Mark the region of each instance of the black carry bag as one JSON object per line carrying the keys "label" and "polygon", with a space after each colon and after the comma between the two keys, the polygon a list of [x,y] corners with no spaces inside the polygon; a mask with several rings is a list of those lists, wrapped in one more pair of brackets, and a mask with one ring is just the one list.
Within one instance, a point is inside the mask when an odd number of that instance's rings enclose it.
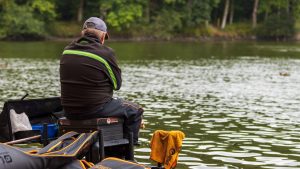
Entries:
{"label": "black carry bag", "polygon": [[120,159],[112,157],[110,157],[103,160],[99,163],[92,167],[91,169],[151,169],[151,168],[144,165],[135,163],[133,162],[127,161]]}
{"label": "black carry bag", "polygon": [[98,132],[89,133],[85,133],[79,134],[75,132],[70,132],[63,135],[56,140],[55,140],[45,147],[39,150],[35,150],[27,151],[14,147],[4,144],[0,143],[0,169],[84,169],[89,168],[93,165],[83,160],[76,160],[83,158],[88,151],[91,146],[97,141]]}
{"label": "black carry bag", "polygon": [[[21,135],[17,135],[17,138],[14,138],[14,135],[12,129],[10,115],[10,110],[13,109],[18,114],[25,112],[25,113],[28,117],[31,124],[35,124],[40,123],[40,124],[47,123],[47,124],[56,123],[58,119],[59,118],[64,116],[63,109],[61,105],[61,101],[59,97],[54,97],[50,98],[31,99],[25,100],[10,100],[5,102],[3,108],[2,112],[0,114],[0,142],[4,142],[11,141],[15,139],[21,139]],[[31,137],[32,135],[29,131],[28,133],[29,133]]]}

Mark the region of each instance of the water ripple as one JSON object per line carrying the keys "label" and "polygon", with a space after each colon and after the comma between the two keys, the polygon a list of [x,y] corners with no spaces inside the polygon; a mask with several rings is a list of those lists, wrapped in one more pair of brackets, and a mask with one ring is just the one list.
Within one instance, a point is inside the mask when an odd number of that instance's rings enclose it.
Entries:
{"label": "water ripple", "polygon": [[[136,160],[149,165],[149,141],[153,131],[158,129],[171,130],[182,130],[186,135],[179,161],[178,168],[299,168],[300,164],[300,110],[300,61],[295,59],[274,59],[255,57],[242,56],[234,59],[218,59],[210,58],[195,60],[179,60],[175,61],[163,60],[122,61],[121,66],[123,70],[123,87],[116,95],[141,104],[145,110],[144,116],[147,129],[141,130],[141,147],[136,148]],[[5,100],[21,98],[28,91],[31,98],[57,96],[60,92],[58,70],[58,60],[44,59],[0,59],[0,100],[2,104]],[[280,76],[280,71],[288,71],[291,76]]]}

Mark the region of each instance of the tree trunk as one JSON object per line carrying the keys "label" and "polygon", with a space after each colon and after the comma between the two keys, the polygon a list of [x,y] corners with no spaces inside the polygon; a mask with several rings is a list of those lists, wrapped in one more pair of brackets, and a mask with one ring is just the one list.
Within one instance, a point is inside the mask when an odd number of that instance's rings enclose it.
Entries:
{"label": "tree trunk", "polygon": [[294,10],[295,6],[297,8],[296,6],[298,5],[294,3],[299,3],[294,1],[288,0],[287,1],[287,13],[289,17],[293,16],[294,14]]}
{"label": "tree trunk", "polygon": [[254,3],[252,15],[252,28],[255,28],[257,24],[257,12],[258,4],[259,0],[255,0]]}
{"label": "tree trunk", "polygon": [[264,21],[266,21],[267,20],[269,15],[268,11],[266,11],[264,17]]}
{"label": "tree trunk", "polygon": [[226,25],[228,13],[229,7],[229,2],[230,4],[229,0],[225,0],[225,3],[223,16],[222,20],[221,29],[224,29]]}
{"label": "tree trunk", "polygon": [[77,16],[77,22],[82,22],[83,16],[84,1],[85,0],[80,0],[78,11]]}
{"label": "tree trunk", "polygon": [[231,0],[230,11],[229,22],[230,26],[233,22],[234,14],[234,0]]}
{"label": "tree trunk", "polygon": [[150,0],[148,0],[147,3],[145,11],[146,14],[145,15],[146,21],[148,25],[150,22],[150,7],[151,3],[150,5]]}
{"label": "tree trunk", "polygon": [[187,19],[186,18],[187,23],[186,21],[187,26],[195,26],[195,23],[193,22],[192,21],[193,5],[192,7],[193,3],[194,0],[187,0],[186,5],[187,8],[186,9],[185,15]]}

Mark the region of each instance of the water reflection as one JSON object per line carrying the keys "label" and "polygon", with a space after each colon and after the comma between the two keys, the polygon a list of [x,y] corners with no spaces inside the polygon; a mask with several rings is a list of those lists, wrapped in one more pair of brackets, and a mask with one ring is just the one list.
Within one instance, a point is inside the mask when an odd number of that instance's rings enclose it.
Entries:
{"label": "water reflection", "polygon": [[[298,166],[299,157],[295,151],[299,143],[299,133],[293,132],[292,136],[290,131],[298,128],[299,124],[299,92],[297,84],[299,80],[299,72],[297,60],[274,59],[241,57],[237,59],[227,60],[210,59],[194,61],[154,61],[134,63],[125,63],[125,74],[129,75],[124,81],[133,82],[125,85],[125,89],[117,94],[122,96],[133,89],[133,93],[126,96],[132,100],[137,100],[146,107],[145,117],[152,131],[160,128],[177,130],[183,130],[187,135],[180,160],[181,167],[198,168],[205,166],[216,167],[216,165],[221,166],[241,168],[253,168],[258,166],[267,168],[278,167],[293,167]],[[291,76],[283,77],[278,74],[283,70],[291,71]],[[142,133],[143,137],[149,137],[149,132]],[[143,145],[147,146],[148,141],[146,139]]]}
{"label": "water reflection", "polygon": [[[214,167],[215,168],[300,168],[300,102],[300,68],[300,61],[296,59],[276,58],[265,58],[246,56],[242,56],[231,59],[223,59],[211,58],[187,60],[140,60],[136,61],[122,60],[121,65],[123,69],[124,83],[121,91],[117,91],[116,95],[142,104],[145,109],[145,118],[147,128],[141,131],[141,146],[136,149],[136,159],[142,163],[149,164],[149,141],[152,132],[157,129],[172,130],[181,130],[187,134],[180,157],[178,168],[189,168],[193,169]],[[2,105],[5,100],[14,98],[19,100],[27,91],[31,98],[55,96],[59,95],[58,59],[29,59],[5,58],[0,60],[0,100]],[[280,76],[280,71],[288,71],[290,76]]]}

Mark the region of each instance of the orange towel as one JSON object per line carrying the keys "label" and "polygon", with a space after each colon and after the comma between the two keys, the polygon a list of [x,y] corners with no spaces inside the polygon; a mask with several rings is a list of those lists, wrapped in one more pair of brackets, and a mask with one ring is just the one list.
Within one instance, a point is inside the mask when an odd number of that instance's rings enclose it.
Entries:
{"label": "orange towel", "polygon": [[151,159],[159,163],[165,164],[164,165],[165,169],[172,169],[176,167],[179,153],[181,149],[182,144],[182,140],[185,138],[185,134],[183,132],[179,131],[168,131],[159,130],[155,131],[152,137],[150,145],[151,150],[150,159]]}

